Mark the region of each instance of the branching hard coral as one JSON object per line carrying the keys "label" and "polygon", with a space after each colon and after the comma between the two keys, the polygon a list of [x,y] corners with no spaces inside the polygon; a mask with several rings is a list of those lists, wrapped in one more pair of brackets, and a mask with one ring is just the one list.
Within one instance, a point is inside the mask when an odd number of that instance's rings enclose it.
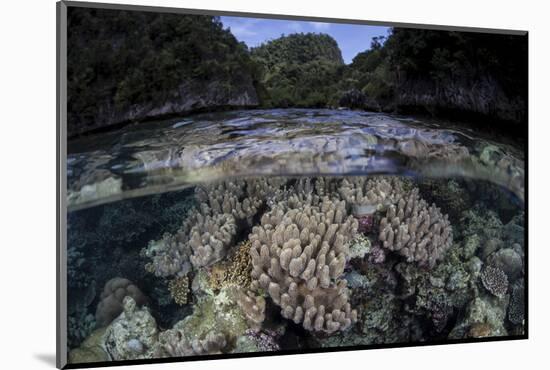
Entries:
{"label": "branching hard coral", "polygon": [[187,276],[179,277],[172,280],[168,283],[168,289],[175,303],[179,305],[183,305],[187,304],[188,300],[189,290],[189,280]]}
{"label": "branching hard coral", "polygon": [[220,333],[210,332],[202,339],[196,338],[192,340],[187,339],[179,329],[171,329],[161,333],[159,337],[160,349],[159,353],[157,353],[158,357],[176,357],[197,355],[214,354],[221,353],[222,349],[227,345],[226,340],[224,335]]}
{"label": "branching hard coral", "polygon": [[504,297],[508,289],[508,279],[506,274],[500,269],[496,267],[492,266],[486,266],[481,273],[481,280],[484,287],[492,294],[500,298]]}
{"label": "branching hard coral", "polygon": [[106,326],[114,320],[123,310],[123,301],[125,297],[131,297],[139,307],[147,302],[147,297],[141,292],[139,288],[130,281],[124,278],[117,277],[108,281],[105,285],[103,292],[101,293],[100,300],[96,310],[96,318],[97,326],[100,327]]}
{"label": "branching hard coral", "polygon": [[302,324],[306,330],[329,333],[348,328],[357,318],[357,312],[351,309],[345,280],[339,279],[343,272],[349,251],[346,243],[357,231],[357,222],[352,216],[347,216],[345,201],[332,201],[325,197],[321,199],[310,195],[304,202],[293,196],[286,202],[280,203],[262,217],[260,226],[255,226],[249,237],[251,245],[253,289],[262,289],[267,292],[273,301],[281,307],[283,317]]}
{"label": "branching hard coral", "polygon": [[452,245],[452,228],[448,219],[447,215],[443,216],[439,209],[435,205],[429,206],[418,194],[418,189],[415,188],[400,198],[396,203],[389,206],[385,216],[380,222],[380,229],[379,238],[383,247],[392,251],[396,251],[407,258],[407,262],[416,262],[421,266],[434,267],[437,261],[442,259],[446,250]]}

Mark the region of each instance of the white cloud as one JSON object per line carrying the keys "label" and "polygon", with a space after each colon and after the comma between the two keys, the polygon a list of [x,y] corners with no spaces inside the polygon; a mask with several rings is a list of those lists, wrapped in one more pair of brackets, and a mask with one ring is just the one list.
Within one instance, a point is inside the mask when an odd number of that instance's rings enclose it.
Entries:
{"label": "white cloud", "polygon": [[315,30],[320,31],[325,31],[329,29],[330,28],[330,24],[329,23],[319,22],[311,22],[311,24]]}

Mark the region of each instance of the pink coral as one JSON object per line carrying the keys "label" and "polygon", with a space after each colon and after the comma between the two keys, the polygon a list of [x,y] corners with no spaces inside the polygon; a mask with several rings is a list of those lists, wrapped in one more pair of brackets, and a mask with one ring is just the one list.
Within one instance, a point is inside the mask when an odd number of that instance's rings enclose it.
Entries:
{"label": "pink coral", "polygon": [[369,233],[372,231],[374,224],[374,218],[372,214],[367,214],[369,215],[363,215],[358,217],[358,232],[364,234]]}

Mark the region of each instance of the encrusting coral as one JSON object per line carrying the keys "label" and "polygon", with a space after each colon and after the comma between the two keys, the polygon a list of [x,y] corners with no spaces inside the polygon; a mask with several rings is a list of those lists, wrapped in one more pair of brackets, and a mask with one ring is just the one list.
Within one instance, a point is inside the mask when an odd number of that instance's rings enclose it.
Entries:
{"label": "encrusting coral", "polygon": [[401,197],[396,203],[389,206],[385,216],[380,222],[380,229],[379,238],[383,247],[392,251],[396,251],[407,258],[407,262],[416,262],[421,266],[434,267],[437,262],[443,258],[445,252],[452,244],[452,228],[448,219],[447,215],[443,215],[435,205],[429,206],[418,194],[418,189],[415,188]]}
{"label": "encrusting coral", "polygon": [[123,301],[125,297],[130,296],[139,307],[147,302],[147,297],[141,292],[139,288],[130,281],[124,278],[117,277],[110,280],[106,283],[103,291],[100,297],[100,301],[97,307],[95,316],[98,327],[108,326],[123,310]]}
{"label": "encrusting coral", "polygon": [[249,237],[251,246],[253,289],[263,289],[281,309],[282,316],[303,325],[305,329],[320,332],[330,333],[348,328],[357,318],[357,312],[351,309],[345,280],[339,279],[343,272],[349,251],[346,243],[357,231],[357,221],[352,217],[347,215],[345,202],[309,195],[304,201],[295,196],[290,197],[287,202],[280,202],[261,218],[261,226],[254,227]]}

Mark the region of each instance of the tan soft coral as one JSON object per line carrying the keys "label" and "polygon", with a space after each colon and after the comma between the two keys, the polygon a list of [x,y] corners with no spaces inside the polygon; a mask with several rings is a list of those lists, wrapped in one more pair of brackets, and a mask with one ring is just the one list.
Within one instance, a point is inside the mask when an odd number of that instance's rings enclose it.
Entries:
{"label": "tan soft coral", "polygon": [[283,317],[302,324],[307,330],[329,333],[348,328],[357,318],[357,312],[351,309],[346,282],[339,279],[343,272],[349,251],[346,243],[357,231],[357,221],[352,217],[347,215],[345,202],[317,196],[307,196],[304,201],[295,196],[277,205],[262,217],[260,226],[254,227],[249,239],[252,243],[251,253],[253,269],[252,274],[253,282],[252,287],[266,291],[273,301],[281,307]]}
{"label": "tan soft coral", "polygon": [[211,265],[224,258],[234,242],[235,237],[243,225],[251,226],[254,218],[265,202],[279,195],[280,187],[287,181],[280,178],[261,178],[250,180],[238,180],[226,181],[205,185],[200,185],[195,188],[195,195],[200,205],[189,210],[186,215],[179,230],[173,235],[164,235],[162,239],[150,242],[147,248],[142,251],[143,255],[152,260],[146,265],[146,269],[159,277],[182,276],[187,274],[192,267],[198,268]]}
{"label": "tan soft coral", "polygon": [[380,220],[379,238],[383,247],[389,250],[397,252],[407,258],[407,262],[417,262],[419,266],[434,267],[437,262],[442,259],[446,251],[452,244],[452,229],[447,215],[442,214],[439,208],[434,205],[429,206],[418,194],[418,189],[415,188],[401,197],[396,203],[389,206],[385,217]]}

